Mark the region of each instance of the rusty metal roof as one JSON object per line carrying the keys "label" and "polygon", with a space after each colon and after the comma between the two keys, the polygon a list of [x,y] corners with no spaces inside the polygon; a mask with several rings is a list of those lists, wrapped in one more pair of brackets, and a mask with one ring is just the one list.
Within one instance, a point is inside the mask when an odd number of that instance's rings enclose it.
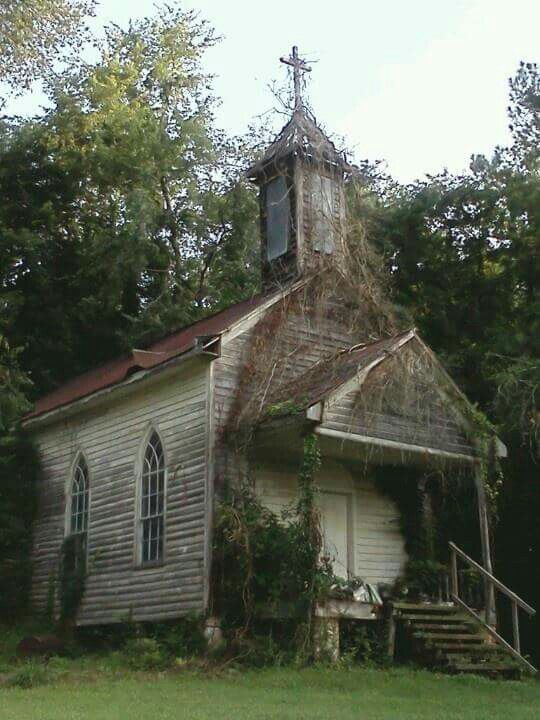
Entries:
{"label": "rusty metal roof", "polygon": [[168,335],[143,350],[135,349],[128,355],[115,359],[70,380],[38,399],[32,412],[28,413],[24,419],[28,420],[88,396],[98,391],[120,383],[136,370],[154,368],[174,357],[182,355],[196,346],[198,338],[222,334],[227,328],[247,315],[272,297],[268,295],[257,295],[231,306],[222,311],[194,323]]}

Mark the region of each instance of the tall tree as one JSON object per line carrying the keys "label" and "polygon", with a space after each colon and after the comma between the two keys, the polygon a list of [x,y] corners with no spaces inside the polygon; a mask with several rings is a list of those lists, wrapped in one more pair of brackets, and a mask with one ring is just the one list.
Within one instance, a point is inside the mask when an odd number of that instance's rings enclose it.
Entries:
{"label": "tall tree", "polygon": [[57,60],[66,60],[74,50],[79,49],[82,42],[88,37],[85,20],[94,13],[95,0],[3,0],[0,6],[0,81],[5,82],[16,93],[22,92],[29,87],[33,80],[48,78]]}
{"label": "tall tree", "polygon": [[7,333],[14,346],[24,346],[22,360],[40,392],[126,348],[248,294],[253,290],[255,199],[232,160],[239,148],[215,130],[210,80],[200,70],[201,55],[215,41],[211,29],[193,14],[166,7],[153,17],[132,23],[126,30],[111,26],[99,46],[100,60],[65,71],[47,86],[53,106],[43,119],[4,127],[0,143],[0,230],[5,260],[1,291],[10,309]]}

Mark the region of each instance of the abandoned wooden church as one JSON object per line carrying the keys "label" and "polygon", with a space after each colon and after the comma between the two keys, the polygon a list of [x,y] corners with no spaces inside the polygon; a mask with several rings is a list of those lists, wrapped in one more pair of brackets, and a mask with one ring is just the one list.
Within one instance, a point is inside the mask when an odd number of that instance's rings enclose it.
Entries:
{"label": "abandoned wooden church", "polygon": [[[483,458],[485,432],[475,412],[414,328],[403,327],[392,315],[387,298],[370,273],[364,238],[348,217],[345,194],[354,169],[319,128],[300,98],[300,74],[306,67],[295,53],[287,60],[294,68],[296,103],[291,118],[248,175],[259,186],[261,219],[261,293],[71,380],[39,400],[24,422],[37,441],[44,469],[33,550],[33,606],[42,611],[56,594],[63,543],[73,537],[85,556],[86,580],[76,619],[81,625],[174,619],[190,613],[214,615],[211,587],[215,509],[236,484],[248,482],[263,505],[277,513],[294,503],[306,435],[317,438],[321,461],[315,476],[324,554],[337,578],[362,578],[365,591],[318,603],[313,613],[328,626],[336,626],[342,617],[374,621],[382,619],[382,597],[393,599],[391,627],[406,627],[427,652],[458,669],[491,668],[501,652],[520,660],[517,609],[532,610],[492,576]],[[439,474],[473,488],[475,533],[478,540],[478,564],[452,544],[448,583],[442,575],[436,595],[405,602],[392,591],[410,560],[398,503],[377,479],[387,473],[385,486],[415,476],[427,523],[437,514],[424,489]],[[513,604],[516,636],[511,648],[496,632],[493,599],[495,589],[507,594]],[[461,586],[461,568],[476,567],[486,588],[482,605],[468,600]],[[495,455],[505,456],[504,446],[493,436],[489,444]]]}

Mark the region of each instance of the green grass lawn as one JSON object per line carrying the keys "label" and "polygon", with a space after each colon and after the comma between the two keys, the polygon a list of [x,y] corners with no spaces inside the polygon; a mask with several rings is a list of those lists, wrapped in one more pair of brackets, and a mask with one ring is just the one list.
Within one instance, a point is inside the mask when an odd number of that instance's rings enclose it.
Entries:
{"label": "green grass lawn", "polygon": [[318,719],[365,720],[530,720],[540,719],[540,682],[535,680],[515,681],[497,681],[465,676],[451,677],[403,668],[384,670],[362,668],[346,669],[309,668],[305,669],[277,668],[255,671],[229,671],[215,677],[183,670],[167,673],[143,673],[115,670],[95,661],[75,663],[75,667],[59,674],[53,684],[26,690],[15,688],[0,688],[0,719],[5,720],[222,720]]}

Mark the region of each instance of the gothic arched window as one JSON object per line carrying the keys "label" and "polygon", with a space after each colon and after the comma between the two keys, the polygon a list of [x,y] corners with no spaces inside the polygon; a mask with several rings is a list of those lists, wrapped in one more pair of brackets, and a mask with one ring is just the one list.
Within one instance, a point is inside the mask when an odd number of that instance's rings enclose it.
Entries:
{"label": "gothic arched window", "polygon": [[88,468],[84,457],[80,455],[76,463],[73,473],[70,492],[69,535],[86,533],[88,528],[89,498],[89,477]]}
{"label": "gothic arched window", "polygon": [[140,559],[143,564],[157,562],[163,560],[164,536],[164,510],[165,488],[165,461],[162,443],[157,432],[153,431],[145,447],[142,465],[140,496]]}

